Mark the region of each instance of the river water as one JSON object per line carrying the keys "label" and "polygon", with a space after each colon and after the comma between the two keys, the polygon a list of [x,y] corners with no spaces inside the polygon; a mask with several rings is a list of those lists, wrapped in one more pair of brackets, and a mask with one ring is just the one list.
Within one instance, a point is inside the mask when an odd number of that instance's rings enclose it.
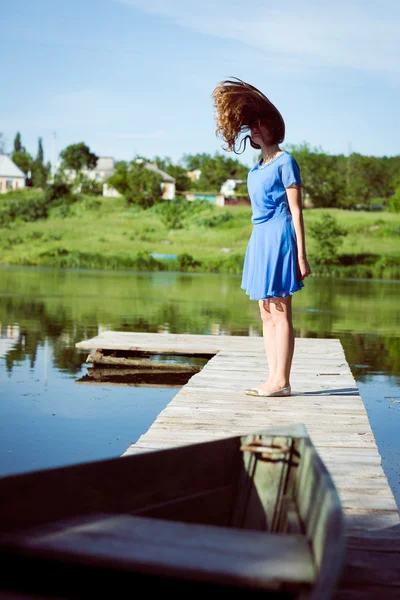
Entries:
{"label": "river water", "polygon": [[[91,364],[86,363],[88,352],[76,350],[75,344],[104,330],[191,333],[213,335],[261,335],[257,303],[250,301],[240,288],[240,277],[232,275],[168,273],[148,273],[22,268],[0,268],[0,413],[2,434],[0,438],[0,476],[8,474],[86,461],[119,456],[144,433],[185,382],[185,378],[153,382],[147,378],[120,382],[94,381],[89,377]],[[400,503],[400,281],[340,280],[310,277],[293,299],[293,315],[296,337],[339,338],[366,407],[382,459],[382,464],[399,506]],[[186,360],[191,365],[201,369],[202,360]]]}

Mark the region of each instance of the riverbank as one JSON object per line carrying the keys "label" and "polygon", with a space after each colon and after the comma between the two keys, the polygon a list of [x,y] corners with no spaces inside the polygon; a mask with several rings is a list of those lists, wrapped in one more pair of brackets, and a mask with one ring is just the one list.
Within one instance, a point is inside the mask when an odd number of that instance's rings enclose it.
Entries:
{"label": "riverbank", "polygon": [[[127,204],[123,198],[107,198],[81,195],[74,203],[51,208],[46,219],[27,221],[20,215],[3,223],[0,232],[0,264],[4,266],[31,266],[65,268],[128,269],[143,271],[184,271],[240,274],[247,243],[252,228],[250,206],[242,205],[221,208],[203,201],[159,205],[146,210]],[[304,209],[305,228],[321,219],[322,213],[330,213],[347,232],[340,247],[338,264],[324,268],[312,262],[317,249],[315,240],[307,234],[307,246],[313,272],[338,277],[400,279],[400,214],[382,212],[348,211],[337,209]],[[29,193],[33,197],[34,191],[30,191],[22,200],[29,203]],[[0,198],[1,206],[7,200]]]}

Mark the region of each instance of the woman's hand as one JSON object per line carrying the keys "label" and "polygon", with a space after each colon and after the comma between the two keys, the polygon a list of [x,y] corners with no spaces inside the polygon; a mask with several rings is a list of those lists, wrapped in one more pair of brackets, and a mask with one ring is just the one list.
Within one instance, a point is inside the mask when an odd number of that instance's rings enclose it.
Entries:
{"label": "woman's hand", "polygon": [[299,264],[300,276],[302,280],[304,279],[311,274],[311,269],[307,259],[305,258],[299,258],[298,263]]}

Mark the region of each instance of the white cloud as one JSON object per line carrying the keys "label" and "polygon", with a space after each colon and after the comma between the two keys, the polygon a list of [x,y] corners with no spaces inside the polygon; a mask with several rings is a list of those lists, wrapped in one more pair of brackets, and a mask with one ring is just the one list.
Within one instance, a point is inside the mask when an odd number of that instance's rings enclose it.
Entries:
{"label": "white cloud", "polygon": [[284,66],[289,62],[292,68],[295,63],[303,68],[316,66],[353,68],[361,70],[384,71],[394,74],[400,73],[400,48],[398,32],[400,28],[400,4],[395,0],[382,0],[379,5],[371,0],[355,1],[338,0],[333,4],[328,6],[316,0],[298,2],[287,0],[283,6],[277,7],[276,1],[270,3],[271,9],[264,3],[256,3],[245,9],[242,1],[207,0],[191,5],[188,0],[115,0],[121,4],[131,6],[144,12],[168,18],[178,25],[198,32],[236,41],[258,49],[260,62],[265,58],[265,53],[274,55],[279,63]]}

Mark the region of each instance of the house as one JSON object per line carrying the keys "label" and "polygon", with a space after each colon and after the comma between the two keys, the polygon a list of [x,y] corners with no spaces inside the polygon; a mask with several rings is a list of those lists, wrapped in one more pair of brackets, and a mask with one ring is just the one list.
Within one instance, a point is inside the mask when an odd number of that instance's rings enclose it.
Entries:
{"label": "house", "polygon": [[228,179],[221,185],[220,192],[221,193],[226,197],[234,196],[236,192],[236,187],[246,182],[245,180],[235,179]]}
{"label": "house", "polygon": [[[150,170],[156,173],[160,176],[162,193],[162,198],[165,200],[171,200],[175,198],[176,191],[175,186],[175,178],[171,176],[163,170],[159,169],[156,163],[145,163],[145,168]],[[105,182],[103,185],[103,196],[108,197],[120,197],[121,195],[115,188]],[[106,177],[109,177],[114,173],[112,172]]]}
{"label": "house", "polygon": [[160,176],[161,180],[161,186],[163,193],[162,198],[166,200],[171,200],[175,198],[175,178],[171,176],[163,170],[159,169],[156,163],[146,163],[144,167],[156,173]]}
{"label": "house", "polygon": [[95,181],[102,182],[106,181],[114,172],[115,168],[115,162],[114,158],[110,157],[99,157],[96,164],[95,168],[87,172],[88,177],[95,179]]}
{"label": "house", "polygon": [[215,193],[189,192],[184,195],[188,201],[205,200],[217,206],[221,207],[225,205],[225,196],[220,193]]}
{"label": "house", "polygon": [[196,170],[188,171],[186,173],[192,183],[193,182],[198,181],[201,175],[201,170],[199,169],[194,169]]}
{"label": "house", "polygon": [[[96,165],[93,169],[84,168],[80,172],[89,179],[101,183],[103,182],[114,173],[115,165],[114,158],[110,157],[98,157]],[[75,180],[77,173],[74,169],[65,169],[64,172],[65,177],[71,182]]]}
{"label": "house", "polygon": [[25,187],[26,183],[26,176],[24,172],[6,155],[0,155],[0,193],[5,193],[9,191],[20,189]]}

